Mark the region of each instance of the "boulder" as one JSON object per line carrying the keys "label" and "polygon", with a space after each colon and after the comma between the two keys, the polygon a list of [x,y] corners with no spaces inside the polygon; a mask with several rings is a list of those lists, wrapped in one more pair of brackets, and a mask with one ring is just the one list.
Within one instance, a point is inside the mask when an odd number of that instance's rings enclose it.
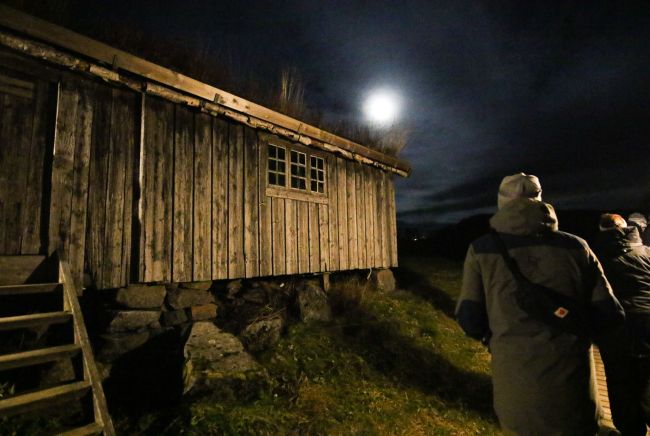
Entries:
{"label": "boulder", "polygon": [[226,286],[227,294],[227,298],[232,299],[234,299],[238,293],[242,290],[243,286],[241,280],[234,280],[229,282]]}
{"label": "boulder", "polygon": [[141,346],[147,342],[150,336],[148,330],[136,333],[106,334],[100,336],[97,356],[97,360],[103,362],[112,362],[122,355],[127,353]]}
{"label": "boulder", "polygon": [[189,320],[185,310],[174,310],[172,311],[166,311],[162,312],[161,320],[162,326],[174,326],[183,324]]}
{"label": "boulder", "polygon": [[246,302],[255,304],[259,304],[261,305],[267,303],[268,300],[266,291],[259,287],[255,287],[245,291],[242,297]]}
{"label": "boulder", "polygon": [[179,284],[179,287],[185,289],[191,289],[203,291],[207,291],[208,290],[212,287],[213,283],[212,281],[200,281],[196,282],[184,282]]}
{"label": "boulder", "polygon": [[217,314],[217,306],[212,303],[203,305],[193,306],[188,309],[189,314],[192,321],[204,321],[216,318]]}
{"label": "boulder", "polygon": [[329,321],[333,318],[327,295],[316,280],[305,280],[298,283],[296,290],[296,297],[300,318],[303,322],[320,321]]}
{"label": "boulder", "polygon": [[193,325],[188,339],[184,348],[184,383],[183,394],[190,396],[202,394],[208,395],[216,400],[247,400],[258,396],[261,391],[269,389],[269,378],[266,370],[253,359],[249,354],[245,352],[242,343],[234,336],[221,330],[210,322],[198,322]]}
{"label": "boulder", "polygon": [[268,349],[275,345],[279,340],[285,324],[285,319],[281,314],[277,314],[269,318],[256,320],[244,328],[239,336],[248,350],[255,352]]}
{"label": "boulder", "polygon": [[111,333],[133,331],[137,331],[145,329],[153,329],[160,328],[159,320],[161,313],[160,311],[136,310],[124,310],[122,311],[112,311],[112,318],[106,330],[107,332]]}
{"label": "boulder", "polygon": [[135,284],[127,287],[118,289],[116,296],[116,302],[122,306],[135,309],[159,308],[162,306],[166,293],[165,287],[161,285],[155,285],[151,286],[139,284]]}
{"label": "boulder", "polygon": [[379,269],[377,270],[373,270],[370,278],[374,287],[381,292],[391,292],[395,291],[396,287],[396,282],[392,270],[388,269]]}
{"label": "boulder", "polygon": [[184,309],[193,306],[208,304],[215,302],[214,296],[209,291],[184,288],[170,289],[168,287],[167,302],[170,307],[177,310],[180,309]]}

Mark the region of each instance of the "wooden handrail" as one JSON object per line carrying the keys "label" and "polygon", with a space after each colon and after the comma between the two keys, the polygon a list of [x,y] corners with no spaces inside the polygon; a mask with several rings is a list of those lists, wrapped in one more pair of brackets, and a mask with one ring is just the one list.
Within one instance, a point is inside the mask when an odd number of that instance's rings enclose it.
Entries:
{"label": "wooden handrail", "polygon": [[68,263],[61,260],[59,264],[59,281],[63,284],[64,306],[64,310],[69,311],[72,315],[74,330],[74,342],[81,347],[82,353],[84,373],[84,380],[90,383],[92,391],[93,399],[94,418],[96,423],[102,426],[104,435],[109,436],[115,436],[115,432],[111,418],[108,412],[107,404],[85,325],[78,298],[80,288],[75,284]]}

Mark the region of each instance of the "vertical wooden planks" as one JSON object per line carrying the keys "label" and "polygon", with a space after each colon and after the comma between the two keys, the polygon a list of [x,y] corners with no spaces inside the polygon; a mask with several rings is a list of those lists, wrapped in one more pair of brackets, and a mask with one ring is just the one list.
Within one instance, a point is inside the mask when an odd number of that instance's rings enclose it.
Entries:
{"label": "vertical wooden planks", "polygon": [[319,205],[315,203],[308,203],[309,231],[308,229],[309,245],[309,265],[308,272],[316,272],[320,271],[320,238],[319,234],[320,230],[319,219]]}
{"label": "vertical wooden planks", "polygon": [[[106,177],[105,230],[101,280],[96,284],[100,288],[108,288],[124,286],[122,268],[125,262],[124,258],[130,256],[130,229],[131,203],[127,199],[130,195],[133,166],[132,163],[133,145],[135,141],[135,132],[134,94],[118,89],[112,89],[112,98],[109,133],[107,179]],[[125,224],[128,220],[129,227],[129,239],[125,240]]]}
{"label": "vertical wooden planks", "polygon": [[106,202],[107,170],[109,166],[110,148],[110,126],[113,100],[111,89],[106,87],[98,86],[95,95],[92,125],[92,144],[90,153],[88,203],[86,243],[85,244],[86,262],[92,279],[96,284],[103,282],[103,261],[106,230]]}
{"label": "vertical wooden planks", "polygon": [[258,140],[256,131],[246,126],[244,132],[244,200],[244,247],[245,273],[246,277],[255,277],[259,275],[259,197],[258,182],[259,152]]}
{"label": "vertical wooden planks", "polygon": [[171,268],[172,246],[171,242],[172,222],[174,133],[174,104],[152,97],[145,100],[145,130],[142,168],[144,173],[142,190],[144,223],[143,227],[144,237],[144,250],[142,250],[144,261],[144,282],[171,281]]}
{"label": "vertical wooden planks", "polygon": [[272,238],[273,260],[273,275],[283,275],[287,273],[286,250],[286,235],[287,231],[286,220],[286,208],[285,199],[273,197],[270,201],[272,212]]}
{"label": "vertical wooden planks", "polygon": [[192,280],[192,272],[193,262],[192,258],[193,234],[192,228],[193,222],[192,198],[194,161],[193,149],[194,137],[194,116],[188,109],[179,105],[175,105],[174,130],[174,179],[172,245],[173,249],[172,266],[172,282],[187,282]]}
{"label": "vertical wooden planks", "polygon": [[269,276],[273,274],[273,237],[271,197],[266,197],[267,170],[266,165],[267,145],[260,141],[258,148],[258,184],[259,208],[259,276]]}
{"label": "vertical wooden planks", "polygon": [[212,142],[212,254],[213,258],[212,265],[212,277],[215,280],[228,278],[228,233],[229,227],[228,200],[228,189],[229,181],[228,177],[229,147],[229,125],[224,119],[217,118],[213,119]]}
{"label": "vertical wooden planks", "polygon": [[228,278],[245,277],[244,240],[244,157],[243,153],[244,145],[244,131],[242,125],[231,124],[229,127],[229,146],[228,163],[229,195],[227,208],[228,210]]}
{"label": "vertical wooden planks", "polygon": [[356,209],[356,193],[355,178],[356,170],[361,166],[351,161],[346,161],[346,200],[348,215],[348,253],[349,269],[356,269],[360,267],[359,258],[359,253],[357,245],[358,240],[357,231],[357,222],[358,212]]}
{"label": "vertical wooden planks", "polygon": [[330,271],[330,243],[329,220],[329,206],[324,204],[319,204],[317,207],[319,228],[318,232],[319,236],[320,271]]}
{"label": "vertical wooden planks", "polygon": [[67,254],[65,250],[69,236],[69,223],[73,184],[73,174],[74,156],[76,137],[77,119],[79,107],[79,93],[70,85],[61,82],[58,89],[57,110],[57,115],[54,142],[54,155],[52,167],[52,184],[50,214],[48,252],[52,253],[58,250],[63,260],[67,260]]}
{"label": "vertical wooden planks", "polygon": [[297,219],[297,205],[295,200],[285,199],[285,215],[286,237],[285,257],[286,261],[286,274],[295,274],[299,272],[298,263],[298,248]]}
{"label": "vertical wooden planks", "polygon": [[387,183],[388,189],[388,207],[389,229],[389,237],[391,241],[390,260],[390,267],[397,267],[397,219],[395,208],[395,187],[392,176],[390,176]]}
{"label": "vertical wooden planks", "polygon": [[94,103],[94,92],[88,87],[81,87],[78,89],[79,95],[79,103],[74,152],[75,156],[73,168],[73,185],[71,211],[69,226],[70,230],[69,239],[69,244],[67,248],[71,275],[77,284],[81,284],[83,279],[88,205],[89,171],[89,165],[92,137],[92,127]]}
{"label": "vertical wooden planks", "polygon": [[372,168],[369,168],[371,178],[370,179],[371,205],[371,211],[373,222],[374,244],[373,251],[374,249],[374,267],[378,267],[381,266],[381,240],[380,223],[378,217],[378,207],[377,180],[379,171]]}
{"label": "vertical wooden planks", "polygon": [[337,195],[338,187],[338,181],[337,158],[331,154],[327,159],[328,175],[327,180],[329,184],[327,188],[328,192],[328,208],[329,248],[329,271],[334,271],[339,270],[340,264],[339,248],[338,205]]}
{"label": "vertical wooden planks", "polygon": [[29,152],[30,136],[33,116],[32,99],[12,94],[0,93],[0,254],[21,254],[21,240],[24,234],[23,223],[24,218],[29,219],[30,211],[26,210],[27,176],[30,160],[29,156],[25,156],[25,151]]}
{"label": "vertical wooden planks", "polygon": [[193,210],[193,257],[192,280],[197,281],[211,280],[212,276],[212,167],[212,131],[213,117],[207,114],[197,113],[195,117],[194,144],[194,169]]}
{"label": "vertical wooden planks", "polygon": [[368,268],[368,259],[366,245],[367,236],[366,229],[366,221],[365,194],[363,182],[364,181],[362,168],[358,167],[355,173],[356,209],[357,219],[358,252],[359,258],[359,268]]}
{"label": "vertical wooden planks", "polygon": [[367,267],[371,268],[375,267],[374,246],[376,236],[374,232],[374,217],[372,205],[372,199],[373,197],[371,187],[372,173],[370,168],[363,166],[364,190],[365,209],[366,217],[366,233],[367,237],[366,241],[367,259]]}
{"label": "vertical wooden planks", "polygon": [[337,182],[338,190],[337,194],[338,212],[338,228],[339,250],[339,270],[345,270],[349,269],[348,246],[348,222],[347,199],[347,179],[346,162],[338,157],[337,160]]}
{"label": "vertical wooden planks", "polygon": [[377,179],[377,216],[380,238],[379,237],[380,247],[380,266],[384,267],[388,267],[388,254],[387,256],[388,244],[387,217],[388,212],[387,207],[385,191],[385,174],[382,170],[376,173]]}
{"label": "vertical wooden planks", "polygon": [[52,127],[51,122],[52,116],[50,104],[50,84],[43,81],[36,81],[33,108],[33,116],[29,157],[29,170],[26,176],[26,189],[25,204],[23,216],[21,254],[37,254],[42,252],[41,229],[41,212],[44,195],[43,188],[43,182],[45,162],[49,158],[48,153],[49,149],[48,144],[49,131]]}
{"label": "vertical wooden planks", "polygon": [[297,241],[298,263],[298,271],[300,274],[309,272],[310,264],[310,249],[309,226],[309,203],[304,201],[296,201],[297,219],[296,223],[297,229]]}

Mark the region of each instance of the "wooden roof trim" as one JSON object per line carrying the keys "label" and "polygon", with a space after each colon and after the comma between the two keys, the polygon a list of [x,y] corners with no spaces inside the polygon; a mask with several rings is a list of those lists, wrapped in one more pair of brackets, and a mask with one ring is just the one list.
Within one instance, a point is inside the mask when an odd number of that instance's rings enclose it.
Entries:
{"label": "wooden roof trim", "polygon": [[332,146],[353,155],[357,155],[371,161],[379,163],[382,167],[393,168],[399,171],[392,171],[406,177],[410,172],[410,165],[402,160],[382,153],[300,121],[179,73],[72,31],[0,4],[0,25],[7,28],[112,66],[114,70],[119,69],[135,74],[224,107],[294,132],[301,137],[307,137]]}

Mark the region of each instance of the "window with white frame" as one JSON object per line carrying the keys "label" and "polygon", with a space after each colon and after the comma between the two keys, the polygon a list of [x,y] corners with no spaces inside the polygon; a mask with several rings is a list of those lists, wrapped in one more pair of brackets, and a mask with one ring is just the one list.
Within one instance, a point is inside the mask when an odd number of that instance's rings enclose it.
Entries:
{"label": "window with white frame", "polygon": [[323,193],[325,192],[325,180],[324,159],[316,156],[310,156],[310,174],[311,190],[312,192]]}
{"label": "window with white frame", "polygon": [[277,186],[286,187],[286,149],[283,147],[270,144],[269,143],[267,164],[268,180],[268,184],[272,186]]}
{"label": "window with white frame", "polygon": [[291,173],[290,177],[291,183],[290,185],[292,189],[307,190],[307,171],[306,154],[298,151],[292,150],[291,155],[290,163]]}
{"label": "window with white frame", "polygon": [[282,196],[282,192],[286,192],[289,197],[292,191],[297,195],[314,195],[323,197],[326,192],[326,165],[324,157],[304,147],[279,141],[268,142],[267,167],[267,186],[276,196]]}

